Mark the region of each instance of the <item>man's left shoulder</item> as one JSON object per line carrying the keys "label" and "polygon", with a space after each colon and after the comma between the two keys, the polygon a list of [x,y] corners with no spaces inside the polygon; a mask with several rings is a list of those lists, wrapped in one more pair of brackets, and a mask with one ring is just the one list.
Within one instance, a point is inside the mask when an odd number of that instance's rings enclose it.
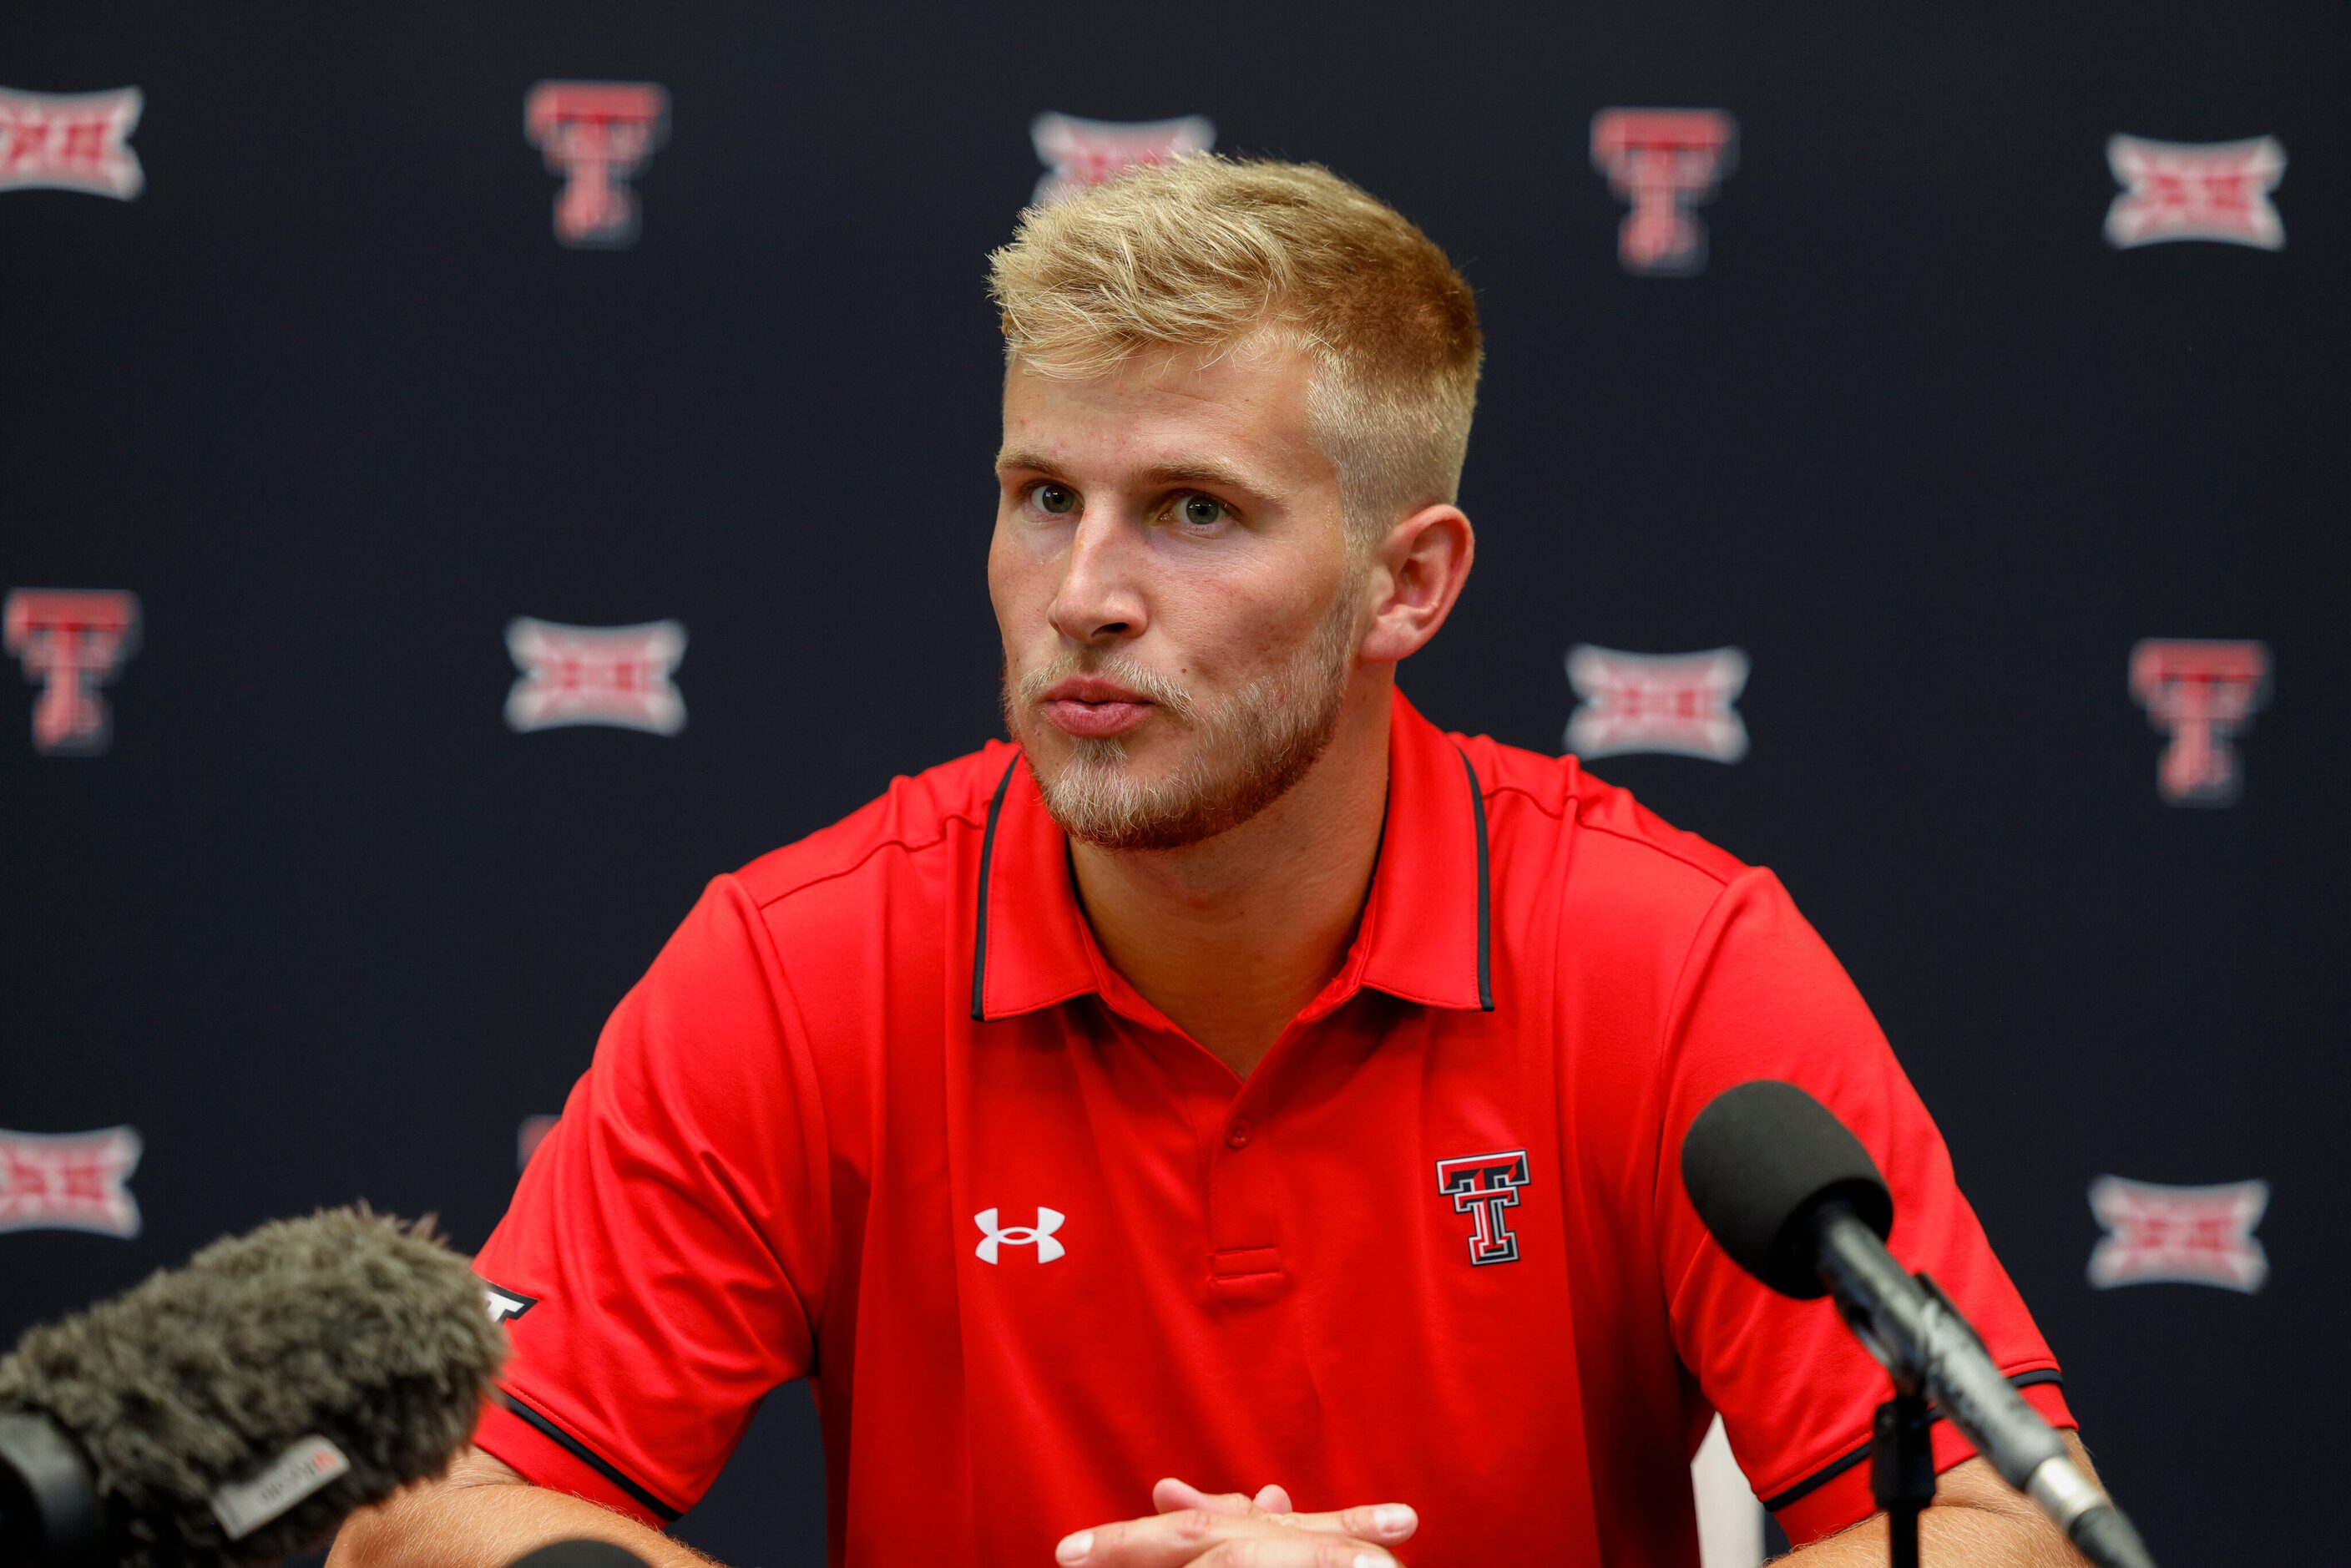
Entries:
{"label": "man's left shoulder", "polygon": [[1573,756],[1554,757],[1503,744],[1489,737],[1451,735],[1479,777],[1490,842],[1496,895],[1557,903],[1567,924],[1588,939],[1593,926],[1687,940],[1728,888],[1755,869],[1695,833],[1676,827],[1642,805],[1628,790],[1598,779]]}

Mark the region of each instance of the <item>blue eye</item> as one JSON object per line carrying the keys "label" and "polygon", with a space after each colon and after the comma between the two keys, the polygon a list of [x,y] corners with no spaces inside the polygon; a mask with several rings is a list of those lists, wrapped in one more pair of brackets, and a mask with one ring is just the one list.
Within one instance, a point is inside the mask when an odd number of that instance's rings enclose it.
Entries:
{"label": "blue eye", "polygon": [[1066,515],[1076,510],[1078,497],[1073,491],[1065,486],[1050,483],[1038,486],[1032,492],[1032,498],[1041,511],[1055,515]]}
{"label": "blue eye", "polygon": [[1198,527],[1210,527],[1225,519],[1229,514],[1223,503],[1205,495],[1194,494],[1184,498],[1180,510],[1184,522]]}

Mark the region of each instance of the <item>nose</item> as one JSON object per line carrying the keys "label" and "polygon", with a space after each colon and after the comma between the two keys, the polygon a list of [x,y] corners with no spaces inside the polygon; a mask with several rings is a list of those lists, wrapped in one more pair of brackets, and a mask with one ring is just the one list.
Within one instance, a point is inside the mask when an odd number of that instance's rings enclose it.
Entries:
{"label": "nose", "polygon": [[1058,632],[1075,643],[1092,645],[1140,636],[1147,624],[1147,612],[1134,570],[1139,564],[1132,533],[1104,509],[1090,508],[1074,528],[1048,616]]}

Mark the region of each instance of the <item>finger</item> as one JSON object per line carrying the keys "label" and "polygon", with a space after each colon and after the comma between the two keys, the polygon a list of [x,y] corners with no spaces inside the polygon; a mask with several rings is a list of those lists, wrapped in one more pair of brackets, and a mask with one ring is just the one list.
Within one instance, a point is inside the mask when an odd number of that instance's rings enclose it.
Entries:
{"label": "finger", "polygon": [[[1288,1528],[1261,1514],[1240,1516],[1201,1509],[1183,1509],[1153,1517],[1102,1524],[1064,1538],[1056,1547],[1055,1559],[1064,1568],[1197,1568],[1217,1549],[1234,1544],[1290,1553],[1267,1556],[1268,1565],[1313,1565],[1319,1568],[1323,1559],[1313,1554],[1327,1547],[1337,1554],[1328,1560],[1343,1568],[1353,1568],[1355,1559],[1349,1552],[1371,1553],[1369,1561],[1385,1567],[1393,1561],[1368,1542],[1329,1531]],[[1250,1562],[1246,1552],[1232,1563]]]}
{"label": "finger", "polygon": [[1272,1514],[1273,1521],[1294,1529],[1353,1537],[1367,1541],[1394,1543],[1409,1539],[1418,1528],[1416,1511],[1403,1502],[1355,1506],[1333,1512],[1299,1513],[1285,1511]]}
{"label": "finger", "polygon": [[1293,1533],[1283,1536],[1244,1539],[1222,1542],[1188,1564],[1186,1568],[1399,1568],[1396,1559],[1384,1551],[1360,1542],[1350,1542],[1334,1537]]}
{"label": "finger", "polygon": [[1267,1512],[1276,1514],[1288,1514],[1293,1511],[1294,1506],[1288,1491],[1278,1483],[1269,1483],[1251,1500],[1256,1507]]}
{"label": "finger", "polygon": [[1161,1514],[1189,1509],[1235,1515],[1246,1515],[1263,1510],[1264,1505],[1238,1493],[1209,1494],[1177,1478],[1167,1477],[1155,1483],[1152,1492],[1155,1510]]}

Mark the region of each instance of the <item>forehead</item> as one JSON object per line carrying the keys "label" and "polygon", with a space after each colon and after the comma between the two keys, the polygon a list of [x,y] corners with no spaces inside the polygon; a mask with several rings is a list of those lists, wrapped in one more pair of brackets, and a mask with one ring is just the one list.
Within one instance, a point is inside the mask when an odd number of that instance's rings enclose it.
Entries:
{"label": "forehead", "polygon": [[1196,350],[1160,350],[1135,355],[1108,373],[1079,379],[1052,378],[1016,361],[1004,382],[1002,462],[1012,457],[1043,457],[1051,466],[1107,471],[1166,465],[1173,462],[1214,460],[1290,486],[1335,480],[1335,472],[1311,439],[1307,411],[1311,362],[1302,350],[1285,345],[1262,345],[1216,355]]}

